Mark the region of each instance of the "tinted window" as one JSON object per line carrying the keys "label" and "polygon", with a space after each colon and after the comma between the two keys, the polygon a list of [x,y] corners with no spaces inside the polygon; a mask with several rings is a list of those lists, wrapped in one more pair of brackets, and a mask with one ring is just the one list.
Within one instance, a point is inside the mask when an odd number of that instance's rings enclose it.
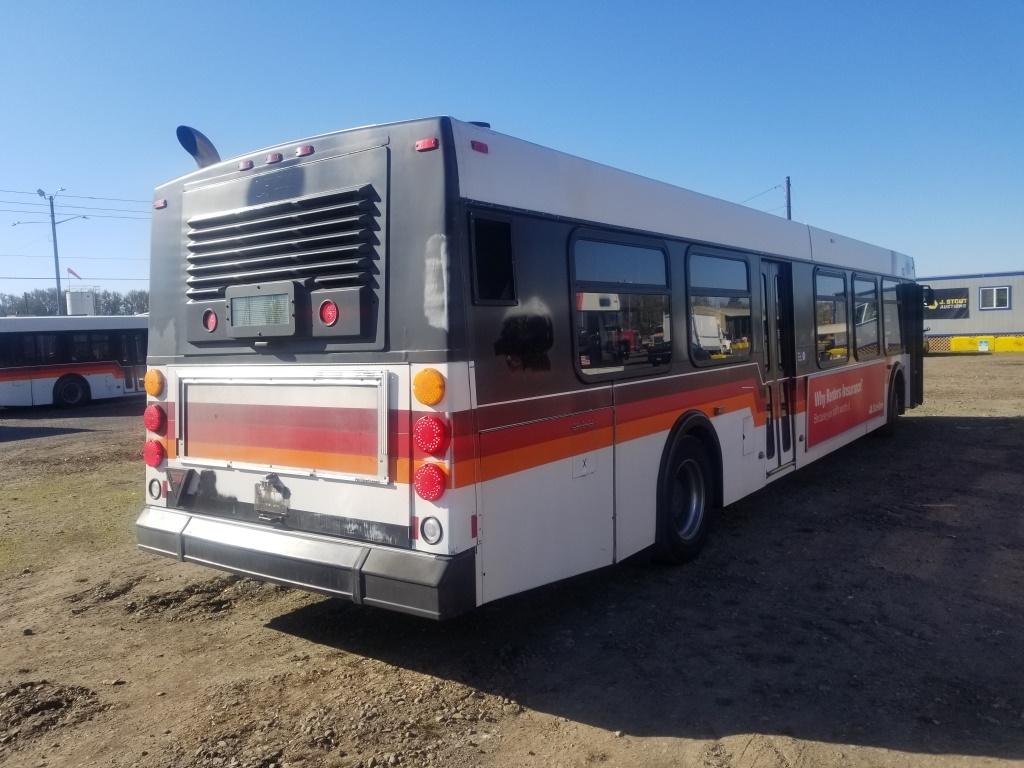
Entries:
{"label": "tinted window", "polygon": [[749,287],[746,263],[738,260],[695,254],[690,256],[689,269],[689,282],[692,290],[701,289],[718,289],[742,291],[747,291]]}
{"label": "tinted window", "polygon": [[37,337],[37,348],[38,360],[40,364],[49,365],[61,362],[58,346],[58,336],[55,334],[39,334]]}
{"label": "tinted window", "polygon": [[818,272],[815,276],[816,345],[818,362],[821,367],[843,363],[849,359],[846,281],[845,275],[823,272]]}
{"label": "tinted window", "polygon": [[515,303],[516,297],[511,225],[509,222],[473,217],[473,247],[476,300],[483,302],[493,302],[507,304]]}
{"label": "tinted window", "polygon": [[643,285],[667,286],[667,277],[664,253],[660,250],[629,245],[588,240],[577,240],[574,249],[576,280],[586,282],[598,282]]}
{"label": "tinted window", "polygon": [[746,262],[736,259],[691,253],[689,260],[689,315],[688,319],[691,355],[696,364],[708,364],[736,362],[749,359],[752,333],[751,302]]}
{"label": "tinted window", "polygon": [[1006,309],[1010,309],[1010,289],[1007,285],[1000,287],[985,287],[980,289],[980,299],[979,304],[981,310]]}
{"label": "tinted window", "polygon": [[877,292],[877,282],[873,279],[855,277],[853,282],[854,296],[854,335],[857,359],[866,359],[879,355],[879,304]]}
{"label": "tinted window", "polygon": [[903,350],[901,331],[901,305],[897,281],[883,280],[883,318],[884,336],[886,348],[886,354],[900,354]]}
{"label": "tinted window", "polygon": [[666,367],[671,360],[671,338],[669,296],[662,294],[586,292],[576,292],[576,334],[580,369],[586,374],[627,373]]}

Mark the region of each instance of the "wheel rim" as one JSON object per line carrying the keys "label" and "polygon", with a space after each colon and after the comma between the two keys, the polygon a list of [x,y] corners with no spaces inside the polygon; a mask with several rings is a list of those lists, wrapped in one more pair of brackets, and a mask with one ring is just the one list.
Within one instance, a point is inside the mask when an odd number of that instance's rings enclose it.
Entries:
{"label": "wheel rim", "polygon": [[681,463],[677,470],[673,486],[672,520],[675,533],[682,540],[691,540],[700,528],[705,512],[706,488],[702,468],[696,460],[687,458]]}
{"label": "wheel rim", "polygon": [[63,385],[61,392],[61,398],[63,402],[69,405],[76,405],[82,400],[82,391],[79,384],[72,382],[68,382]]}

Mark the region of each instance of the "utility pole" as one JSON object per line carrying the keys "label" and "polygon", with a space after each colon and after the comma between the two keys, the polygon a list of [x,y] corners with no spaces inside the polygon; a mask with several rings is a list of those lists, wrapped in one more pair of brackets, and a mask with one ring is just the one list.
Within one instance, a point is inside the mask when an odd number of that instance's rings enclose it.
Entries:
{"label": "utility pole", "polygon": [[[787,221],[792,219],[791,212],[791,189],[790,176],[785,176],[785,190],[786,212]],[[52,209],[52,197],[51,199],[51,211]],[[54,240],[55,244],[56,240]]]}
{"label": "utility pole", "polygon": [[[57,315],[64,315],[61,291],[61,284],[56,226],[54,204],[54,195],[48,196],[54,260],[56,290],[57,310]],[[46,197],[42,190],[37,190],[41,196]]]}

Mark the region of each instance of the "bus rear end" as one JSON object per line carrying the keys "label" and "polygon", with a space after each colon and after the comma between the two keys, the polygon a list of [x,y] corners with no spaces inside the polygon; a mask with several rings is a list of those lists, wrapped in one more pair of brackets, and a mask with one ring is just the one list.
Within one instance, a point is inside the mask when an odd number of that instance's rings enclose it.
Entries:
{"label": "bus rear end", "polygon": [[451,285],[461,279],[448,260],[450,158],[445,153],[446,120],[436,119],[353,130],[286,144],[206,167],[157,189],[154,216],[151,315],[145,446],[147,504],[136,522],[140,547],[187,561],[437,619],[456,614],[476,605],[475,528],[472,462],[457,462],[467,429],[458,414],[470,412],[469,368],[452,354]]}

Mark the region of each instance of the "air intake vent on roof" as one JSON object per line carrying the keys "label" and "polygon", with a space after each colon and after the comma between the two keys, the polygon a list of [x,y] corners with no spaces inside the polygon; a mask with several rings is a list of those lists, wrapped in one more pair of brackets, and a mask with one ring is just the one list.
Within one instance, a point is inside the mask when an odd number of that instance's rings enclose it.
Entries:
{"label": "air intake vent on roof", "polygon": [[284,201],[196,216],[187,221],[187,295],[189,299],[211,299],[223,297],[227,286],[291,279],[312,281],[313,287],[371,283],[376,269],[377,196],[371,184]]}

